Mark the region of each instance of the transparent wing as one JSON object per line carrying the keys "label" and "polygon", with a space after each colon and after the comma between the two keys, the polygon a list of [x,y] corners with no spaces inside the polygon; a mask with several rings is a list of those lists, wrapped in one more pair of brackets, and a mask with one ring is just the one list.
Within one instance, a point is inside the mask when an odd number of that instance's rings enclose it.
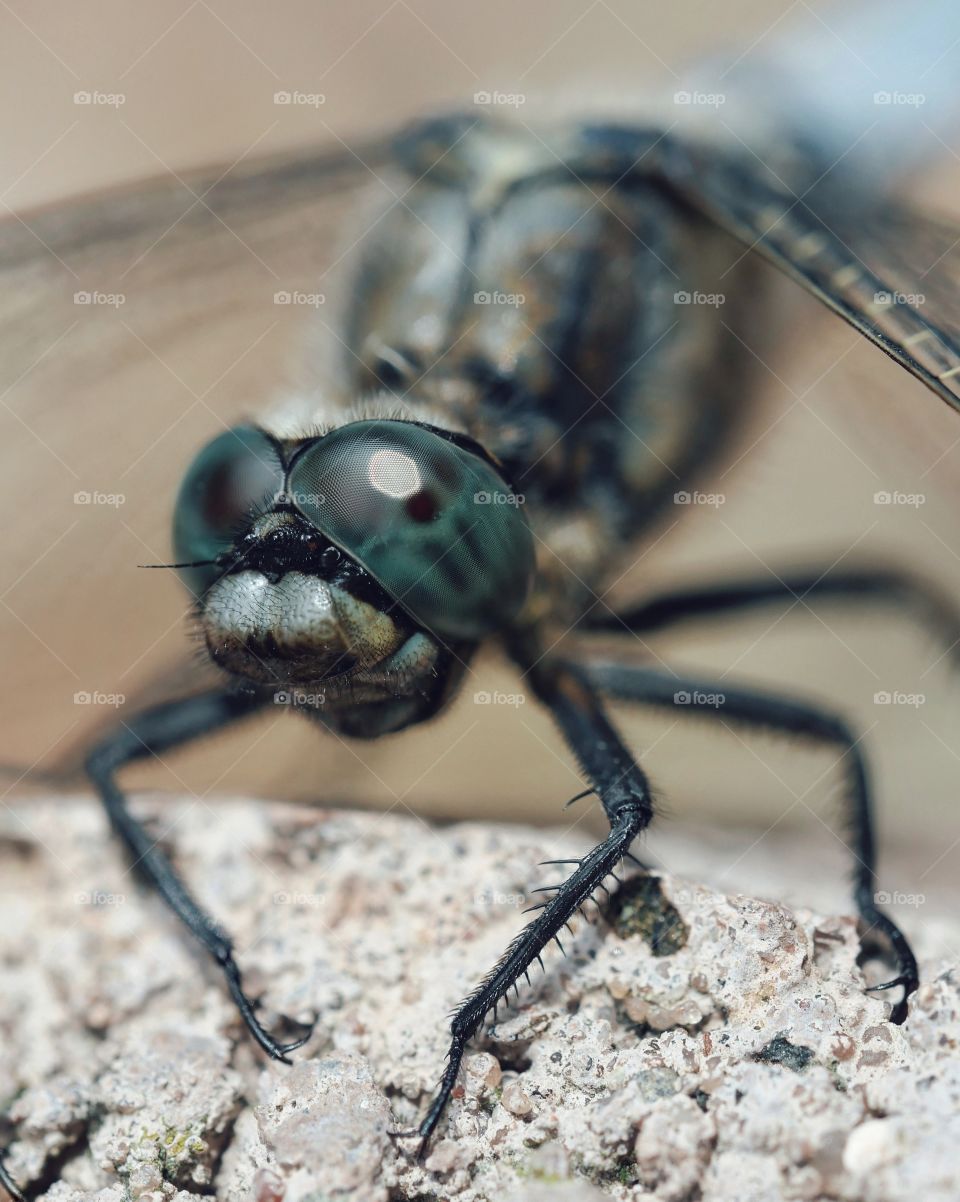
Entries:
{"label": "transparent wing", "polygon": [[672,186],[680,189],[688,203],[789,274],[956,409],[960,407],[960,227],[916,212],[895,202],[873,203],[852,185],[833,184],[828,178],[804,192],[791,191],[761,165],[718,148],[678,146],[668,147],[662,159]]}
{"label": "transparent wing", "polygon": [[138,564],[170,561],[169,520],[179,477],[198,446],[225,424],[255,416],[286,382],[307,323],[335,324],[333,271],[365,224],[363,195],[381,202],[391,193],[376,184],[387,155],[377,144],[351,150],[292,156],[162,178],[0,220],[0,438],[4,452],[0,499],[4,520],[4,597],[0,612],[0,637],[7,686],[0,701],[0,762],[51,767],[117,714],[120,695],[134,707],[189,688],[190,675],[170,666],[191,658],[186,596],[174,573],[139,571]]}

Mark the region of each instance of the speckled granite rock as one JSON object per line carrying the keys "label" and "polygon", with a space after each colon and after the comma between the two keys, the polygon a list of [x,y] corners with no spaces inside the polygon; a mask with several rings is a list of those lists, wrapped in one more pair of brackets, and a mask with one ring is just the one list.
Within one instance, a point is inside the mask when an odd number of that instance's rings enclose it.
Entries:
{"label": "speckled granite rock", "polygon": [[863,992],[855,923],[663,877],[660,881],[631,877],[593,925],[583,923],[568,947],[473,1046],[454,1101],[423,1164],[388,1133],[417,1121],[446,1051],[444,1016],[492,963],[521,923],[528,893],[560,874],[537,861],[581,852],[587,841],[573,834],[475,824],[433,829],[413,818],[333,812],[246,802],[182,803],[154,798],[137,803],[204,902],[233,932],[248,986],[260,994],[271,1027],[319,1019],[292,1068],[265,1062],[242,1031],[220,981],[161,906],[134,883],[95,806],[86,799],[23,803],[0,819],[0,881],[4,918],[0,932],[0,1109],[10,1171],[60,1202],[182,1202],[202,1194],[248,1202],[434,1199],[585,1202],[652,1197],[667,1202],[775,1202],[779,1199],[955,1200],[960,1140],[960,987],[949,964],[928,961],[905,1027],[886,1024],[887,1003]]}

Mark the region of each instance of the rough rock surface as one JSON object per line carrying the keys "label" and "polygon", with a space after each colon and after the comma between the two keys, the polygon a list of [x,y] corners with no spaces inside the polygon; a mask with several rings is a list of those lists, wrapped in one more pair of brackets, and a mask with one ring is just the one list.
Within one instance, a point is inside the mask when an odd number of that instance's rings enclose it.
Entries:
{"label": "rough rock surface", "polygon": [[577,855],[589,844],[580,834],[475,824],[433,828],[411,818],[237,802],[210,804],[152,799],[136,803],[206,905],[233,932],[248,988],[262,995],[264,1017],[272,1029],[318,1018],[314,1033],[291,1067],[269,1063],[250,1045],[218,978],[160,904],[135,884],[95,805],[84,799],[24,803],[0,816],[0,964],[0,1132],[14,1176],[57,1202],[183,1202],[198,1195],[259,1202],[545,1199],[574,1200],[655,1198],[668,1202],[955,1199],[960,1137],[960,980],[947,963],[928,960],[905,1027],[887,1024],[888,1003],[864,992],[854,923],[669,878],[630,878],[598,917],[546,957],[546,969],[474,1044],[453,1103],[423,1164],[389,1130],[415,1124],[443,1065],[446,1014],[495,960],[519,925],[531,889],[560,879],[562,869],[537,867],[541,859]]}

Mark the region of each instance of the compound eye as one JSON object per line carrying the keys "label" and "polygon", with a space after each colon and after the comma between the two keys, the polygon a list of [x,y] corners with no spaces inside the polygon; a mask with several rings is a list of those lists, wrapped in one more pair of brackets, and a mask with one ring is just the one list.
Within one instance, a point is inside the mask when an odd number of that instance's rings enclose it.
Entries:
{"label": "compound eye", "polygon": [[295,459],[289,475],[289,498],[307,519],[364,568],[420,623],[443,637],[476,640],[506,626],[517,614],[525,601],[534,570],[533,538],[517,499],[494,467],[476,454],[410,422],[377,420],[352,423],[325,436]]}
{"label": "compound eye", "polygon": [[[173,528],[174,553],[178,562],[208,561],[231,549],[245,522],[256,509],[271,500],[283,487],[283,467],[274,444],[260,431],[253,427],[241,426],[227,431],[215,438],[199,452],[185,475],[176,500]],[[182,579],[195,595],[200,596],[222,572],[215,565],[179,569]]]}

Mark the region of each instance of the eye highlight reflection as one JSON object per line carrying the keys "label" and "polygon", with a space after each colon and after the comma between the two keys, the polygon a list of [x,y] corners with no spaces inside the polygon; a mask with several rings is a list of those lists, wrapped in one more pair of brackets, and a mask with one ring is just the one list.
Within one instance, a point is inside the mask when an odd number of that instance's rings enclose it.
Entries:
{"label": "eye highlight reflection", "polygon": [[374,488],[392,498],[399,499],[410,497],[422,489],[421,475],[414,460],[407,453],[390,449],[382,449],[375,452],[370,458],[368,466],[368,478]]}

